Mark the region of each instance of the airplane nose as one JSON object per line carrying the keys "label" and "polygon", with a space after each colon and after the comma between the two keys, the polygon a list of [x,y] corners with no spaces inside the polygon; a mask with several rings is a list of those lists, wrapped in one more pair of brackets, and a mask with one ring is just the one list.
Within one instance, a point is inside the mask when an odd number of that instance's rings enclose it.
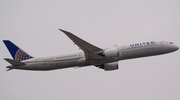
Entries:
{"label": "airplane nose", "polygon": [[175,46],[173,47],[174,51],[178,50],[180,48],[177,46]]}
{"label": "airplane nose", "polygon": [[178,50],[180,48],[178,46],[174,45],[170,45],[168,48],[168,52],[173,52]]}
{"label": "airplane nose", "polygon": [[178,45],[177,47],[177,51],[179,49]]}

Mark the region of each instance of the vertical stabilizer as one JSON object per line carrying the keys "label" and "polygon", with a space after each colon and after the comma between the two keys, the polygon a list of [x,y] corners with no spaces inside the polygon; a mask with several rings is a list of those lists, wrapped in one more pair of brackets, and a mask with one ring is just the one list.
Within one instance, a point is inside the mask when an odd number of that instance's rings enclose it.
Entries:
{"label": "vertical stabilizer", "polygon": [[3,41],[10,53],[14,60],[19,61],[21,61],[33,58],[33,57],[28,54],[14,44],[10,41],[8,40],[3,40]]}

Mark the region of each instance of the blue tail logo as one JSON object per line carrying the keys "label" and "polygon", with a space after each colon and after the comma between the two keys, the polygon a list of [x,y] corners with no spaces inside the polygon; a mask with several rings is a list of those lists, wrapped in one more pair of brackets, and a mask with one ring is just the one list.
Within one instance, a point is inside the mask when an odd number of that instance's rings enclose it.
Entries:
{"label": "blue tail logo", "polygon": [[3,40],[3,41],[10,53],[14,60],[19,61],[21,61],[33,58],[33,57],[28,54],[14,44],[10,41],[8,40]]}

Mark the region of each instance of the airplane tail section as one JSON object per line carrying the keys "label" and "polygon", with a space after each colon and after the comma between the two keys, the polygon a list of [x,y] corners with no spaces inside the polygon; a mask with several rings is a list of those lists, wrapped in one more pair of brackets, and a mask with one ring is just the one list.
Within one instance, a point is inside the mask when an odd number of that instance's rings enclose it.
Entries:
{"label": "airplane tail section", "polygon": [[5,67],[8,68],[6,71],[9,71],[15,68],[17,67],[15,66],[21,66],[25,65],[25,63],[17,61],[12,59],[6,58],[3,59],[5,60],[12,65]]}
{"label": "airplane tail section", "polygon": [[21,61],[33,58],[33,57],[28,54],[21,49],[10,41],[8,40],[3,40],[4,43],[9,51],[11,55],[15,61]]}
{"label": "airplane tail section", "polygon": [[3,59],[5,60],[10,63],[10,64],[14,66],[18,66],[25,65],[25,63],[14,60],[7,58]]}

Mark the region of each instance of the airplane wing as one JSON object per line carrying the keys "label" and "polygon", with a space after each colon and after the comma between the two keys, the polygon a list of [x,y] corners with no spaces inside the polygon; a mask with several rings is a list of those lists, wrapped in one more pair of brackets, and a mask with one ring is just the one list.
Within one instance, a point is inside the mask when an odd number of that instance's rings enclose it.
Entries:
{"label": "airplane wing", "polygon": [[61,29],[58,29],[67,35],[78,47],[84,51],[86,59],[89,60],[100,59],[105,58],[96,54],[99,53],[103,51],[102,49],[91,44],[78,37],[71,33]]}

